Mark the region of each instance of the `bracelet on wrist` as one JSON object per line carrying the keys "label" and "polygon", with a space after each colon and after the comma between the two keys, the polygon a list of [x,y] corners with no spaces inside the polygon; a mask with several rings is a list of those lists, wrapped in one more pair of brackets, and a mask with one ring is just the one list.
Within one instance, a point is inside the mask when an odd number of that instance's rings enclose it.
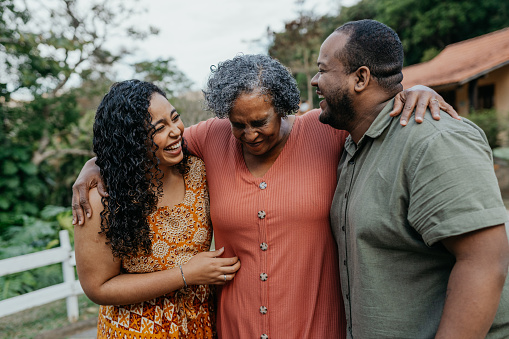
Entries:
{"label": "bracelet on wrist", "polygon": [[187,288],[188,288],[188,286],[186,282],[186,280],[183,272],[182,267],[183,266],[179,265],[180,270],[184,283],[184,287]]}

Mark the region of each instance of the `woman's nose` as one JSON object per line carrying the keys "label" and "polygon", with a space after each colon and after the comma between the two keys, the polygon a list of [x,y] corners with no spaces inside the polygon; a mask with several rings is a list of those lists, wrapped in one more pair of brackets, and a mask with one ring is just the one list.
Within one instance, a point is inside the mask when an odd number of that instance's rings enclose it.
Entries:
{"label": "woman's nose", "polygon": [[255,140],[258,135],[258,132],[254,129],[250,127],[249,127],[245,129],[244,132],[245,139],[251,141]]}
{"label": "woman's nose", "polygon": [[181,132],[181,131],[176,124],[171,124],[169,130],[169,135],[172,136],[180,136]]}

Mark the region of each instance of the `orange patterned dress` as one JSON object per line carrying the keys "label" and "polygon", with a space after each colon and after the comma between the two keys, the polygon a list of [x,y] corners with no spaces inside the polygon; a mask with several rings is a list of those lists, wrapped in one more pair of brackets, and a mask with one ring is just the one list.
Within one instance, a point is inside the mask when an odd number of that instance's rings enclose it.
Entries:
{"label": "orange patterned dress", "polygon": [[[100,307],[97,338],[148,339],[165,338],[215,338],[214,300],[210,287],[205,285],[193,285],[148,301],[129,305]],[[149,217],[149,222],[153,232],[152,252],[149,256],[140,255],[122,262],[123,271],[129,273],[144,273],[174,268],[189,261],[197,253],[210,250],[212,233],[209,212],[209,199],[203,162],[194,156],[189,158],[190,172],[184,175],[185,195],[184,201],[172,208],[162,206]]]}

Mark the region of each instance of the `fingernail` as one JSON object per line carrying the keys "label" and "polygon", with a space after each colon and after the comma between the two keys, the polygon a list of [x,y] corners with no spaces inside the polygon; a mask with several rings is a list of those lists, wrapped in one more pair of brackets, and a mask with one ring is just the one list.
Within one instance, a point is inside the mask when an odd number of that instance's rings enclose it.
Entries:
{"label": "fingernail", "polygon": [[87,218],[90,218],[91,214],[90,216],[90,213],[85,214],[87,215]]}
{"label": "fingernail", "polygon": [[401,125],[406,126],[407,122],[406,120],[401,120],[401,123],[400,121]]}

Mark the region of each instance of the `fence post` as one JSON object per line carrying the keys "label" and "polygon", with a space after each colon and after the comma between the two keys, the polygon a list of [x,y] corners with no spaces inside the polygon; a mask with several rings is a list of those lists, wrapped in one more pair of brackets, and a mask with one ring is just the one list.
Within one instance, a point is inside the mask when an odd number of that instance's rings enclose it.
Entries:
{"label": "fence post", "polygon": [[59,233],[60,242],[60,246],[65,249],[68,254],[66,259],[62,263],[63,277],[64,283],[71,287],[72,295],[66,298],[67,314],[69,322],[77,322],[79,315],[78,298],[74,286],[75,278],[75,274],[74,267],[72,263],[72,250],[69,237],[69,234],[67,230],[61,230]]}

